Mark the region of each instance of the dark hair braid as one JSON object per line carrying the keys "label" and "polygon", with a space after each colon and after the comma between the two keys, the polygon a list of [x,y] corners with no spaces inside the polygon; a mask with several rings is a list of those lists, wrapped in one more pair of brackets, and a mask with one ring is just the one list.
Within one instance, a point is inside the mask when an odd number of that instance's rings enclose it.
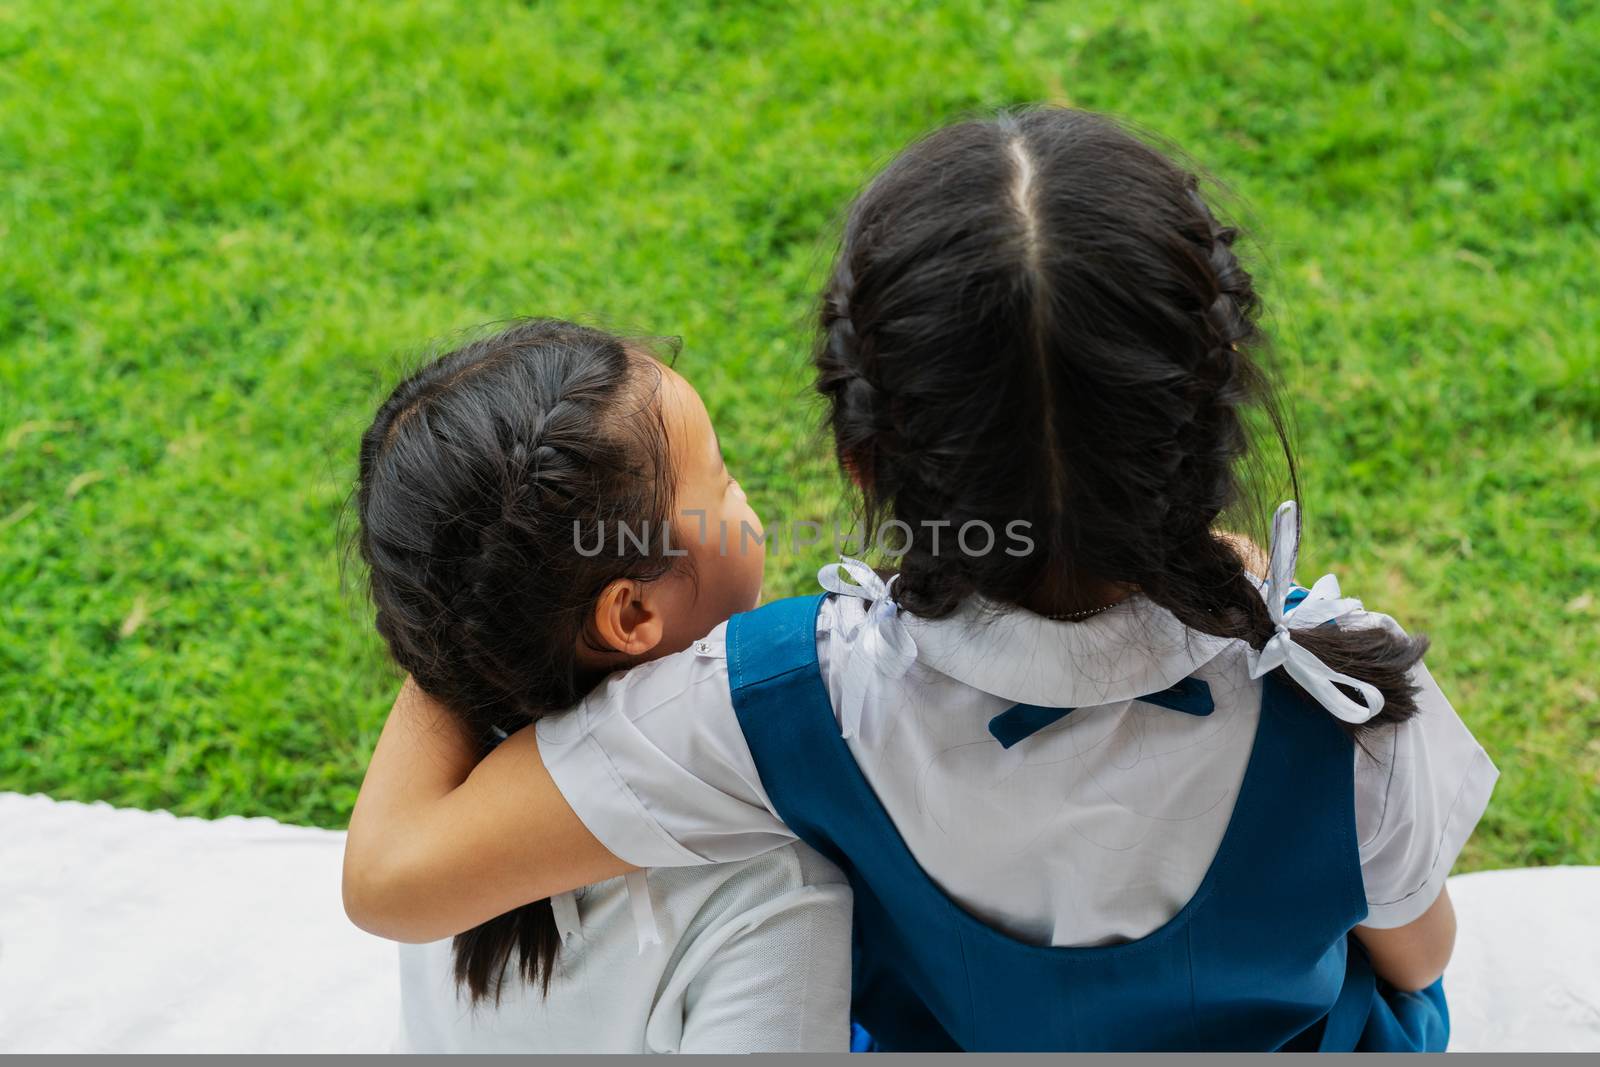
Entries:
{"label": "dark hair braid", "polygon": [[[654,362],[609,333],[554,320],[521,321],[431,362],[395,388],[362,438],[357,502],[360,554],[368,569],[376,625],[397,664],[453,712],[485,751],[504,733],[574,704],[600,679],[579,666],[576,649],[586,639],[595,598],[610,581],[626,577],[651,581],[671,568],[657,542],[584,556],[574,550],[574,534],[623,518],[636,528],[659,529],[670,513],[671,480],[665,438],[653,400],[657,375]],[[560,942],[548,900],[500,916],[455,939],[456,976],[475,1000],[498,994],[508,965],[546,988]]]}
{"label": "dark hair braid", "polygon": [[[1040,391],[1015,374],[992,373],[1004,366],[1026,366],[1031,357],[1007,335],[1005,318],[1020,309],[1022,277],[984,253],[994,233],[1004,233],[1011,223],[1000,201],[1005,188],[999,178],[961,174],[948,197],[972,206],[972,216],[955,232],[944,232],[931,202],[911,203],[905,217],[868,197],[857,202],[823,302],[821,335],[815,354],[818,391],[829,401],[829,417],[837,452],[863,489],[864,521],[869,537],[884,521],[904,521],[914,534],[899,561],[898,601],[913,612],[933,618],[948,614],[986,579],[990,589],[1023,591],[1038,561],[1002,555],[980,561],[952,549],[961,525],[980,520],[999,530],[1012,518],[1043,519],[1038,495],[1005,481],[992,482],[989,492],[967,493],[961,488],[985,467],[1027,462],[1038,446],[1019,452],[1001,430],[1022,412],[1038,409]],[[907,339],[940,317],[941,342],[969,354],[968,362],[934,374]],[[885,176],[912,184],[941,173],[940,160],[919,160],[909,154],[896,161]],[[946,130],[957,142],[940,155],[947,157],[996,141],[991,129],[975,124]],[[919,525],[921,518],[950,522],[937,546]],[[970,306],[977,314],[952,318],[949,312]]]}
{"label": "dark hair braid", "polygon": [[[1233,249],[1238,231],[1220,224],[1198,193],[1198,179],[1100,115],[1051,107],[942,129],[902,153],[854,203],[823,305],[815,363],[840,457],[860,473],[867,523],[889,515],[912,527],[914,540],[902,560],[896,596],[905,609],[931,618],[947,614],[969,595],[1022,604],[1048,577],[1068,587],[1085,578],[1133,585],[1193,630],[1263,646],[1275,630],[1266,606],[1233,541],[1215,531],[1220,516],[1241,502],[1237,470],[1252,448],[1246,412],[1261,409],[1278,437],[1298,496],[1293,459],[1273,392],[1250,352],[1261,344],[1258,294]],[[1294,639],[1335,669],[1373,684],[1386,702],[1371,726],[1403,720],[1416,711],[1409,675],[1427,644],[1383,628],[1324,627],[1294,632]],[[936,553],[925,524],[972,519],[999,527],[1014,519],[1027,520],[1040,549],[1029,556],[971,555],[946,541]]]}
{"label": "dark hair braid", "polygon": [[[1191,185],[1191,201],[1207,225],[1206,263],[1214,297],[1203,314],[1209,345],[1196,369],[1198,404],[1192,433],[1182,440],[1192,455],[1200,457],[1189,469],[1180,469],[1178,485],[1188,484],[1198,499],[1189,513],[1196,524],[1185,539],[1183,523],[1174,523],[1175,536],[1165,573],[1178,577],[1178,582],[1141,581],[1144,591],[1194,630],[1243,639],[1259,649],[1276,630],[1267,606],[1234,545],[1211,530],[1211,523],[1233,502],[1237,489],[1234,470],[1250,448],[1242,411],[1253,402],[1265,409],[1288,459],[1291,479],[1298,496],[1298,479],[1277,403],[1257,365],[1242,354],[1261,339],[1256,320],[1260,304],[1252,279],[1233,251],[1237,230],[1220,224]],[[1352,630],[1328,626],[1294,632],[1294,640],[1335,670],[1363,679],[1385,695],[1384,710],[1368,724],[1373,727],[1406,719],[1417,711],[1409,672],[1427,650],[1426,637],[1408,637],[1385,628]]]}

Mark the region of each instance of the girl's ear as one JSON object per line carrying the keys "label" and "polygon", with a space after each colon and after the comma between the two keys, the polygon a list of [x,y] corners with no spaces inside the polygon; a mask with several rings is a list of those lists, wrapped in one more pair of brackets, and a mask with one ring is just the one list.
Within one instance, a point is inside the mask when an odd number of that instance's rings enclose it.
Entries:
{"label": "girl's ear", "polygon": [[608,584],[598,598],[594,610],[595,631],[602,643],[619,654],[631,657],[643,656],[656,647],[663,638],[664,620],[645,584],[631,579],[617,579]]}

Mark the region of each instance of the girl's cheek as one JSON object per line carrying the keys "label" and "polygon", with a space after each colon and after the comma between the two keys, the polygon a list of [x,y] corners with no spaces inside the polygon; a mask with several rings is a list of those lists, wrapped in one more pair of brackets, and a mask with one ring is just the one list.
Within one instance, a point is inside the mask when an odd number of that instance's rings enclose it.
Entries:
{"label": "girl's cheek", "polygon": [[752,609],[760,603],[764,574],[765,546],[754,546],[749,555],[742,562],[744,575],[746,611]]}

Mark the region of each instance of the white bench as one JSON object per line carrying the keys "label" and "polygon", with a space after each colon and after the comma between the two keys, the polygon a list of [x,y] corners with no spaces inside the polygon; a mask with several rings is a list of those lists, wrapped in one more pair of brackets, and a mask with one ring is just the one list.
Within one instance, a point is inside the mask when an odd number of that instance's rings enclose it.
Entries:
{"label": "white bench", "polygon": [[[213,821],[0,792],[0,1052],[385,1051],[397,1030],[398,974],[395,946],[354,929],[344,918],[338,893],[343,834],[239,816]],[[1486,871],[1450,880],[1462,931],[1446,982],[1453,1022],[1452,1050],[1600,1050],[1600,867]]]}

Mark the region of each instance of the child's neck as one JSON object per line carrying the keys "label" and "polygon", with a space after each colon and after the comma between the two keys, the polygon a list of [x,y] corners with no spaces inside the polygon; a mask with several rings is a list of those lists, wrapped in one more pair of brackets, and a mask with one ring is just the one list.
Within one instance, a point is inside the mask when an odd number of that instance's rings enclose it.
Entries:
{"label": "child's neck", "polygon": [[1070,616],[1100,609],[1121,601],[1136,592],[1136,587],[1125,583],[1110,582],[1077,572],[1050,570],[1032,593],[1022,601],[1021,606],[1037,614],[1055,617]]}

